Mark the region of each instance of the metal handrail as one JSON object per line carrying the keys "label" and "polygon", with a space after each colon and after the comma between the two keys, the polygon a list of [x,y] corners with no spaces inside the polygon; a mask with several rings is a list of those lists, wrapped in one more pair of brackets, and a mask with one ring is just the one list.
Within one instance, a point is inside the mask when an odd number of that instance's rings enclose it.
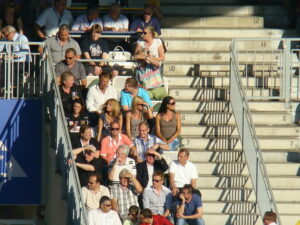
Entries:
{"label": "metal handrail", "polygon": [[[45,58],[48,60],[47,66],[48,74],[48,87],[46,91],[54,91],[54,99],[52,99],[57,106],[56,118],[51,117],[51,120],[57,120],[57,127],[61,128],[62,135],[63,141],[65,145],[63,146],[64,152],[64,156],[61,160],[66,160],[59,163],[64,166],[62,173],[68,171],[66,184],[68,185],[68,191],[72,190],[77,200],[78,200],[76,203],[78,208],[79,205],[79,212],[77,211],[73,212],[73,216],[77,216],[77,218],[73,218],[72,224],[81,225],[88,225],[87,214],[86,210],[82,199],[83,199],[81,191],[81,187],[75,163],[68,163],[69,158],[73,162],[75,162],[72,152],[72,147],[70,139],[69,132],[67,128],[67,123],[62,105],[63,105],[61,99],[60,92],[55,82],[55,74],[53,66],[53,62],[51,54],[48,54],[49,57]],[[71,177],[76,178],[72,181],[76,183],[73,186],[70,181]],[[68,206],[74,206],[69,200]],[[56,137],[56,144],[58,147],[58,141]],[[57,155],[61,154],[57,149]],[[46,46],[46,51],[50,51],[47,48]]]}
{"label": "metal handrail", "polygon": [[230,100],[235,117],[244,152],[248,167],[250,175],[256,196],[256,200],[259,208],[261,219],[266,211],[273,210],[277,215],[278,224],[281,225],[282,224],[280,219],[272,190],[269,179],[264,162],[260,146],[257,137],[255,130],[253,121],[247,99],[246,93],[243,86],[242,81],[239,75],[239,65],[238,60],[236,54],[236,42],[237,41],[233,40],[231,45],[230,58]]}

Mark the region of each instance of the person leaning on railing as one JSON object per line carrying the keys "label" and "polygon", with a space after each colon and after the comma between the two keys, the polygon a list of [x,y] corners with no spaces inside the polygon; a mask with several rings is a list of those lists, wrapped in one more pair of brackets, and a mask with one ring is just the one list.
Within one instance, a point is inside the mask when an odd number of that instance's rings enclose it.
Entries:
{"label": "person leaning on railing", "polygon": [[[28,64],[31,60],[30,53],[30,48],[28,44],[24,43],[20,44],[21,43],[15,44],[12,42],[28,42],[27,36],[17,33],[15,28],[9,24],[2,29],[2,32],[5,38],[4,41],[8,41],[6,43],[0,42],[0,52],[5,52],[5,56],[4,61],[5,59],[8,63],[13,62],[13,69],[14,73],[8,74],[10,75],[12,80],[13,80],[13,85],[15,88],[18,84],[18,80],[20,83],[23,77],[24,76],[25,76],[28,68],[25,67],[27,66],[24,62],[28,62]],[[4,80],[4,76],[0,77],[0,84],[2,85]],[[17,79],[20,77],[21,79]]]}

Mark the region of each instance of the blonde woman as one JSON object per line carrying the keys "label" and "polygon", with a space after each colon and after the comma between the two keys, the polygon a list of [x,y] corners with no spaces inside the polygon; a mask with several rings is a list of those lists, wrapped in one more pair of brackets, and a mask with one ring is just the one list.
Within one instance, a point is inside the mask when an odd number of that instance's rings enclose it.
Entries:
{"label": "blonde woman", "polygon": [[103,111],[99,116],[98,128],[97,141],[102,141],[100,140],[107,136],[108,136],[110,131],[110,124],[113,122],[118,122],[121,128],[123,125],[123,118],[120,105],[118,101],[114,99],[110,99],[106,101],[103,107]]}
{"label": "blonde woman", "polygon": [[145,121],[148,119],[152,119],[153,118],[153,114],[151,108],[149,108],[148,104],[144,102],[144,101],[141,97],[137,96],[133,98],[132,105],[132,110],[127,112],[126,117],[126,133],[128,137],[133,141],[134,137],[138,136],[138,127],[140,122]]}
{"label": "blonde woman", "polygon": [[139,60],[139,66],[136,70],[136,76],[138,81],[148,92],[151,99],[160,100],[167,95],[165,88],[163,86],[163,80],[160,71],[161,62],[165,60],[165,54],[163,45],[161,39],[157,38],[157,34],[153,26],[147,26],[144,30],[142,38],[137,41],[137,45],[135,50],[134,57],[135,59]]}

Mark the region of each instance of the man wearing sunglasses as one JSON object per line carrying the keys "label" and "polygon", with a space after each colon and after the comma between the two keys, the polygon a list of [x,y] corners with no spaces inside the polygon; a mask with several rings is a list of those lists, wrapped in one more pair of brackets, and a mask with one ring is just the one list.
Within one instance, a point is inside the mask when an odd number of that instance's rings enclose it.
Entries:
{"label": "man wearing sunglasses", "polygon": [[136,149],[132,142],[126,134],[121,133],[121,130],[119,122],[112,122],[110,125],[110,135],[104,138],[101,143],[101,148],[100,153],[101,157],[102,157],[107,160],[108,163],[111,163],[112,160],[116,158],[116,156],[117,150],[120,145],[128,145],[132,152],[136,152]]}
{"label": "man wearing sunglasses", "polygon": [[73,48],[68,48],[66,51],[65,55],[65,59],[58,63],[55,68],[56,76],[56,80],[59,85],[60,81],[60,76],[63,72],[70,71],[73,75],[75,79],[74,80],[76,85],[81,85],[85,87],[86,85],[86,74],[84,66],[82,63],[75,60],[76,56],[76,50]]}
{"label": "man wearing sunglasses", "polygon": [[161,35],[161,31],[160,24],[159,20],[154,16],[154,10],[153,6],[149,5],[146,5],[144,8],[143,15],[140,16],[133,20],[132,25],[131,23],[130,30],[132,31],[143,32],[146,26],[153,26],[158,35]]}
{"label": "man wearing sunglasses", "polygon": [[168,188],[163,185],[164,181],[164,173],[161,171],[156,171],[153,173],[152,182],[153,184],[149,187],[146,188],[143,193],[143,207],[151,209],[152,213],[167,216],[169,215],[170,208],[170,205],[172,201],[172,196],[171,192]]}
{"label": "man wearing sunglasses", "polygon": [[120,218],[116,211],[112,210],[112,202],[110,198],[106,196],[103,196],[100,200],[100,208],[96,209],[93,210],[88,213],[88,219],[89,225],[122,225]]}

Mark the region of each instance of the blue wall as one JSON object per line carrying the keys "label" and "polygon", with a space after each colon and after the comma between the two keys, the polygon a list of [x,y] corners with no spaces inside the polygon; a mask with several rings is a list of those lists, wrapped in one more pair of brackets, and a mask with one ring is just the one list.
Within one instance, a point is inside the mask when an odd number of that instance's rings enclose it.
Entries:
{"label": "blue wall", "polygon": [[42,139],[42,100],[0,100],[0,204],[41,204],[41,161]]}

